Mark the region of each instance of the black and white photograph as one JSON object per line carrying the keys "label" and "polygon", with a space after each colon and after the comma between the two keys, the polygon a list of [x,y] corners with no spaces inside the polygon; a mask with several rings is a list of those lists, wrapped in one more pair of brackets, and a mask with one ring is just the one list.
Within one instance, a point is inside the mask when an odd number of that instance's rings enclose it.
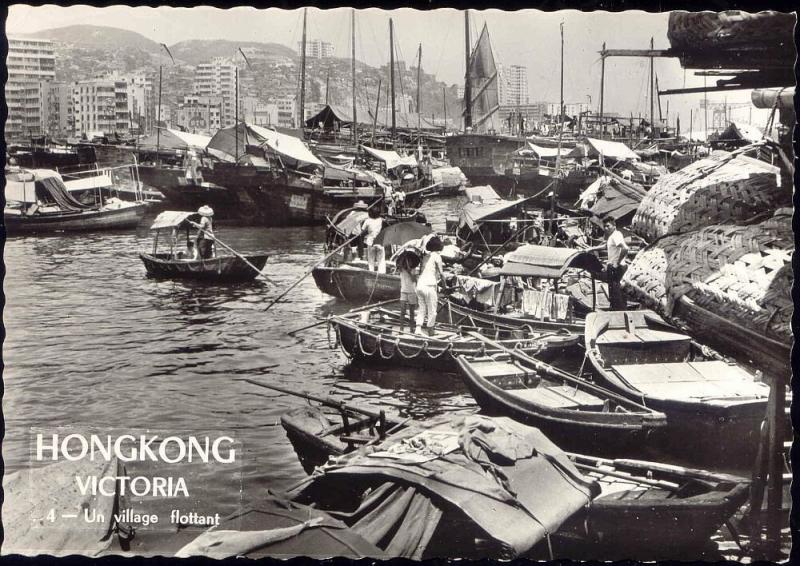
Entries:
{"label": "black and white photograph", "polygon": [[793,235],[796,13],[776,11],[610,11],[470,8],[279,7],[12,5],[6,16],[3,364],[3,556],[105,556],[393,559],[787,561],[791,552]]}

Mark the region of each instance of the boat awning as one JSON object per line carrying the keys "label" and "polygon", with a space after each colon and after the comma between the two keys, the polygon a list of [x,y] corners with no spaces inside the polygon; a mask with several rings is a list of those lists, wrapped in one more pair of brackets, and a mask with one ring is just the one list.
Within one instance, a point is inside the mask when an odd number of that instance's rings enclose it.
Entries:
{"label": "boat awning", "polygon": [[269,129],[254,125],[248,125],[254,133],[264,139],[265,144],[273,150],[280,154],[303,163],[321,166],[325,166],[309,149],[303,141],[298,138]]}
{"label": "boat awning", "polygon": [[37,202],[35,183],[32,177],[29,181],[22,180],[20,181],[7,178],[6,177],[5,197],[6,201],[23,203],[28,204],[32,204]]}
{"label": "boat awning", "polygon": [[605,140],[600,140],[592,138],[587,138],[586,141],[589,147],[589,156],[596,156],[601,155],[606,158],[622,160],[639,160],[639,156],[624,144],[620,142],[616,142]]}
{"label": "boat awning", "polygon": [[730,122],[728,126],[719,135],[717,139],[720,141],[745,141],[751,143],[755,143],[761,141],[764,137],[762,131],[753,126],[746,124],[734,122]]}
{"label": "boat awning", "polygon": [[611,217],[617,220],[635,212],[641,201],[641,197],[637,199],[630,195],[622,191],[614,183],[608,183],[603,187],[602,192],[595,203],[590,209],[591,213],[596,216],[604,218]]}
{"label": "boat awning", "polygon": [[[558,148],[550,148],[544,147],[528,142],[527,144],[528,148],[535,153],[538,157],[543,158],[557,158],[559,154]],[[571,149],[562,147],[560,152],[562,157],[566,156],[570,153]]]}
{"label": "boat awning", "polygon": [[381,150],[362,145],[361,147],[368,153],[377,159],[386,163],[387,169],[392,169],[402,165],[406,165],[414,167],[417,166],[417,160],[412,156],[401,157],[397,152],[389,150]]}
{"label": "boat awning", "polygon": [[556,279],[562,277],[568,268],[584,269],[592,273],[600,273],[603,268],[602,264],[594,253],[568,248],[561,248],[533,245],[525,245],[512,252],[508,255],[505,263],[500,272],[501,275],[510,276],[526,276]]}
{"label": "boat awning", "polygon": [[67,190],[71,192],[106,187],[111,187],[113,184],[110,174],[102,174],[89,177],[66,181],[64,183]]}
{"label": "boat awning", "polygon": [[174,211],[164,211],[157,216],[150,228],[150,230],[155,230],[171,228],[179,226],[189,218],[197,214],[196,212]]}
{"label": "boat awning", "polygon": [[511,211],[530,199],[523,198],[515,201],[502,201],[489,204],[485,204],[478,202],[469,202],[463,206],[461,213],[459,228],[467,225],[472,232],[476,231],[482,222],[491,218]]}

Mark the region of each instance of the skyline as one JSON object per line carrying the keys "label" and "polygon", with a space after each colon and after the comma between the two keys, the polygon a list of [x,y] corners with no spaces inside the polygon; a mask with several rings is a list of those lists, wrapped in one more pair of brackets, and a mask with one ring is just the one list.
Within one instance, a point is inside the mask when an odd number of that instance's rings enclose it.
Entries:
{"label": "skyline", "polygon": [[[559,24],[564,21],[564,102],[587,104],[596,112],[599,106],[600,64],[599,50],[605,40],[609,48],[647,48],[652,36],[656,49],[669,47],[667,32],[668,13],[623,12],[619,13],[599,12],[521,10],[514,12],[495,10],[470,10],[473,45],[485,22],[488,26],[496,59],[506,65],[527,66],[530,101],[558,102],[559,98]],[[86,6],[40,6],[15,5],[10,7],[6,30],[8,34],[21,34],[88,22],[134,31],[154,41],[169,45],[189,39],[218,39],[280,43],[296,51],[302,30],[302,8],[291,10],[238,7],[225,10],[206,6],[190,8],[113,6],[105,8]],[[464,73],[464,12],[448,8],[423,12],[408,8],[389,10],[371,8],[356,11],[356,58],[376,68],[388,63],[388,20],[393,18],[399,58],[412,67],[418,44],[422,43],[422,69],[449,84],[462,85]],[[648,87],[649,61],[643,58],[609,58],[606,63],[605,112],[649,115]],[[350,8],[325,9],[308,8],[308,38],[332,42],[338,57],[350,55]],[[703,78],[682,69],[676,59],[660,58],[654,65],[660,89],[703,86]],[[661,96],[662,111],[669,107],[670,123],[680,114],[683,129],[687,128],[690,109],[696,109],[704,95]],[[749,102],[749,90],[708,94],[709,102]],[[695,131],[702,128],[695,118]],[[753,110],[756,119],[762,112]]]}

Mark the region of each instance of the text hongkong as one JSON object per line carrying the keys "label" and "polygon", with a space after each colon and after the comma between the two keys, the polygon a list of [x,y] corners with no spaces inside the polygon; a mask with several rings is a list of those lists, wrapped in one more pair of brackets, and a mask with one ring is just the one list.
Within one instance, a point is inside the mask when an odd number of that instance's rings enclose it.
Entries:
{"label": "text hongkong", "polygon": [[187,440],[176,436],[169,436],[162,438],[158,435],[121,435],[117,437],[73,433],[60,438],[58,434],[51,434],[49,440],[40,432],[36,437],[36,461],[50,460],[55,461],[60,457],[69,461],[79,461],[87,458],[92,461],[99,460],[110,461],[114,456],[123,462],[148,461],[170,463],[195,462],[229,464],[234,463],[236,458],[236,450],[233,446],[234,440],[226,435],[215,438],[189,436]]}

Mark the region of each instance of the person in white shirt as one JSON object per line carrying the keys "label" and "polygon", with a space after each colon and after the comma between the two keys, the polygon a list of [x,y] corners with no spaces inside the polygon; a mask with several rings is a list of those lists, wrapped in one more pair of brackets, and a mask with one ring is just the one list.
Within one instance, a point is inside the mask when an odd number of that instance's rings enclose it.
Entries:
{"label": "person in white shirt", "polygon": [[624,261],[629,250],[622,233],[616,227],[615,219],[611,217],[607,217],[603,222],[604,231],[607,239],[606,244],[608,255],[608,260],[606,270],[609,295],[609,299],[611,304],[611,310],[625,310],[627,307],[627,302],[624,297],[620,283],[624,272]]}
{"label": "person in white shirt", "polygon": [[440,253],[444,247],[442,241],[438,236],[430,239],[427,243],[426,248],[427,252],[421,263],[420,275],[417,281],[416,290],[419,306],[418,327],[429,335],[433,335],[438,311],[438,291],[437,287],[440,280],[444,282],[443,262]]}
{"label": "person in white shirt", "polygon": [[362,222],[361,231],[364,237],[364,242],[367,249],[367,257],[369,270],[384,273],[386,272],[385,255],[385,250],[383,246],[379,244],[374,244],[375,239],[381,231],[383,227],[383,221],[381,217],[380,211],[377,207],[369,208],[369,217]]}

